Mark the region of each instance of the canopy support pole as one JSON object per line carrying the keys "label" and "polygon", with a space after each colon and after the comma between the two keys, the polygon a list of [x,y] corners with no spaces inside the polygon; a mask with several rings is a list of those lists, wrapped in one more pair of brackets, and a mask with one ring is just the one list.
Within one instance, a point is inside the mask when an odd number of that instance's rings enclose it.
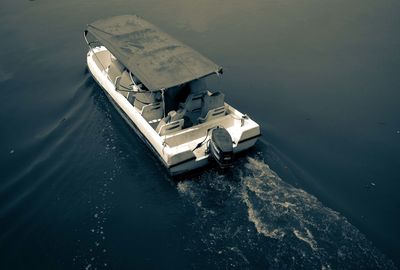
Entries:
{"label": "canopy support pole", "polygon": [[166,117],[165,104],[164,92],[165,90],[163,87],[161,90],[162,101],[163,103],[163,118],[164,118]]}
{"label": "canopy support pole", "polygon": [[101,65],[104,71],[106,70],[106,69],[103,64],[97,56],[98,55],[94,52],[92,46],[91,48],[91,43],[93,42],[89,42],[87,39],[88,30],[85,30],[84,33],[84,38],[89,48],[89,49],[97,59]]}

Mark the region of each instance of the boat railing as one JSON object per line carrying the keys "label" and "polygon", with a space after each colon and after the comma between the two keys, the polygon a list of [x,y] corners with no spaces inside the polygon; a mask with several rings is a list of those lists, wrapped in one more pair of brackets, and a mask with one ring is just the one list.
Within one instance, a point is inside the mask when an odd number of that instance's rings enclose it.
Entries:
{"label": "boat railing", "polygon": [[106,70],[105,66],[103,64],[97,56],[97,54],[93,51],[93,44],[97,44],[94,47],[98,47],[102,45],[101,44],[98,40],[91,41],[89,42],[87,38],[88,31],[86,29],[84,32],[84,37],[85,41],[87,44],[89,48],[89,49],[100,64],[102,66],[103,70]]}
{"label": "boat railing", "polygon": [[88,32],[86,29],[84,32],[84,37],[85,41],[89,47],[89,49],[92,49],[94,47],[98,47],[102,45],[98,40],[88,41],[87,36]]}

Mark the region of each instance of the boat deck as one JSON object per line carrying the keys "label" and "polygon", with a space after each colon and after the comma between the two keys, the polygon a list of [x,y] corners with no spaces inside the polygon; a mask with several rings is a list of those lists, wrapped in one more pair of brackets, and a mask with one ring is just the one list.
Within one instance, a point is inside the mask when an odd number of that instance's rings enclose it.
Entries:
{"label": "boat deck", "polygon": [[[195,113],[191,115],[193,125],[183,125],[186,120],[182,117],[169,122],[163,122],[168,114],[155,103],[145,105],[141,108],[135,104],[135,98],[130,92],[118,91],[115,81],[119,74],[111,74],[109,67],[113,59],[113,55],[104,47],[94,47],[88,54],[88,65],[93,75],[106,92],[111,100],[120,112],[129,123],[135,126],[152,149],[160,158],[173,174],[192,169],[204,165],[208,163],[208,144],[212,129],[219,127],[225,128],[229,133],[232,139],[233,151],[235,153],[242,151],[254,145],[260,133],[259,125],[252,120],[224,102],[217,108],[213,108],[208,111],[206,117],[199,117],[201,109],[196,109]],[[152,106],[156,109],[156,113],[146,114],[146,106]],[[194,101],[203,106],[205,102],[194,95],[190,101]],[[202,93],[203,97],[208,98],[213,95],[211,92]],[[184,108],[188,108],[186,100]]]}

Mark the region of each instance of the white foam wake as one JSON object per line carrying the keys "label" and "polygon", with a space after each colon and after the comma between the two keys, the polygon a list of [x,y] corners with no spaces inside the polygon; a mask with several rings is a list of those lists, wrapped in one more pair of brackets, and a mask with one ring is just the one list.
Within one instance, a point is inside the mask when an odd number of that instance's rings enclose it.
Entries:
{"label": "white foam wake", "polygon": [[325,206],[314,196],[283,181],[262,159],[254,158],[248,158],[244,164],[235,168],[231,176],[224,176],[212,171],[205,172],[199,179],[192,179],[178,184],[178,190],[188,203],[192,205],[196,212],[192,225],[200,241],[192,240],[193,250],[202,249],[208,259],[205,263],[206,267],[229,268],[237,267],[244,268],[256,265],[261,266],[267,266],[272,269],[396,269],[393,263],[372,245],[360,231],[349,223],[346,218],[335,211]]}

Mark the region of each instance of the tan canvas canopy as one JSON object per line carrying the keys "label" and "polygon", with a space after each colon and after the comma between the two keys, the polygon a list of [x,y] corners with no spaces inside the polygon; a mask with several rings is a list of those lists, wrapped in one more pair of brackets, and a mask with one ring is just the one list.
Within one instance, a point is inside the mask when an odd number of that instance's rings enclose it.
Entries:
{"label": "tan canvas canopy", "polygon": [[89,32],[101,43],[129,70],[151,91],[170,88],[215,73],[222,73],[222,68],[191,48],[178,41],[155,26],[135,15],[123,15],[96,21],[88,25],[85,35]]}

